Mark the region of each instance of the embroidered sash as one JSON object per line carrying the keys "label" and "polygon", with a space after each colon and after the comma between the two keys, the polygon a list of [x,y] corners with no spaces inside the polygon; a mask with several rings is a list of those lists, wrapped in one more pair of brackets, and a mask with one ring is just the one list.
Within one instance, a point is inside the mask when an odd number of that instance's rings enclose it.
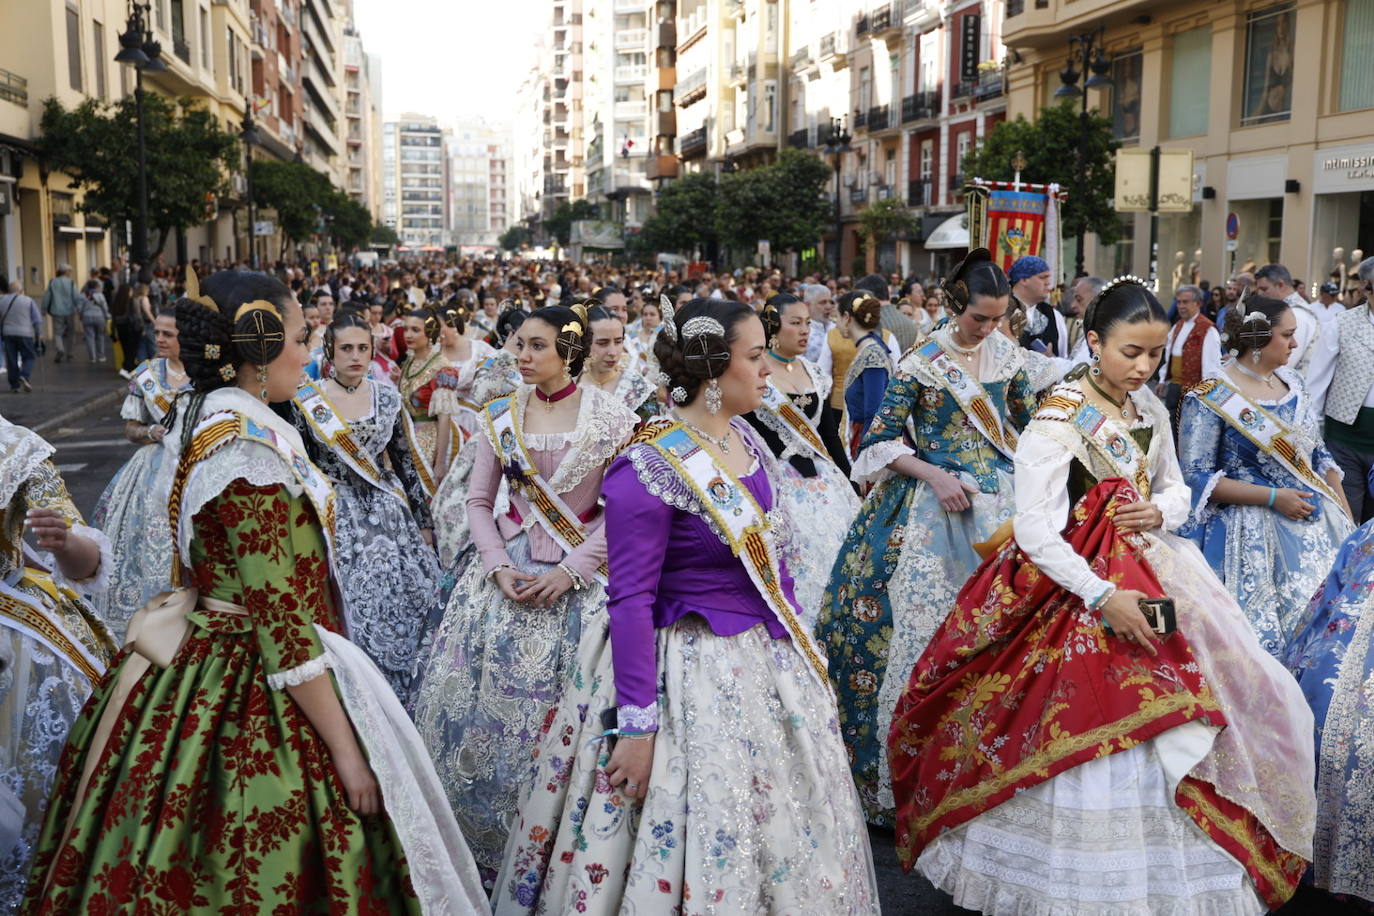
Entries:
{"label": "embroidered sash", "polygon": [[333,449],[348,466],[364,479],[379,489],[404,499],[404,493],[395,485],[388,482],[381,469],[367,452],[354,440],[349,423],[340,414],[324,392],[322,384],[312,383],[299,388],[295,400],[298,408],[317,437],[324,445]]}
{"label": "embroidered sash", "polygon": [[[332,567],[337,561],[335,534],[336,522],[333,486],[305,455],[299,452],[276,432],[233,410],[224,410],[205,416],[197,425],[189,445],[183,452],[173,484],[169,501],[169,522],[175,537],[181,524],[182,499],[192,468],[235,439],[257,442],[269,448],[281,458],[313,506],[320,521]],[[178,549],[172,572],[172,586],[182,586],[180,554]]]}
{"label": "embroidered sash", "polygon": [[1224,379],[1211,378],[1192,390],[1199,400],[1255,446],[1273,458],[1296,478],[1311,486],[1338,505],[1343,504],[1334,491],[1314,470],[1306,457],[1299,452],[1295,444],[1298,434],[1274,413],[1257,404]]}
{"label": "embroidered sash", "polygon": [[1131,435],[1122,433],[1110,419],[1096,407],[1085,400],[1077,407],[1071,421],[1086,442],[1112,465],[1121,471],[1121,476],[1133,481],[1141,499],[1147,501],[1151,498],[1151,482],[1146,458]]}
{"label": "embroidered sash", "polygon": [[[4,618],[8,625],[35,639],[75,668],[94,685],[98,683],[107,666],[82,641],[67,630],[58,614],[41,608],[31,596],[8,584],[0,581],[0,618]],[[80,601],[79,597],[69,589],[57,585],[50,574],[27,566],[22,571],[22,580],[28,580],[56,600],[60,595],[72,601]]]}
{"label": "embroidered sash", "polygon": [[828,461],[832,460],[816,430],[786,394],[771,384],[765,389],[762,399],[764,409],[782,421],[792,434],[791,438],[799,440],[813,452],[812,458]]}
{"label": "embroidered sash", "polygon": [[[565,552],[569,553],[587,540],[589,533],[577,515],[557,493],[553,492],[535,465],[525,446],[520,413],[515,393],[492,400],[483,411],[484,428],[492,447],[501,463],[504,475],[526,500],[539,524]],[[604,561],[592,575],[603,586],[607,583],[608,569]]]}
{"label": "embroidered sash", "polygon": [[417,473],[429,501],[433,501],[438,485],[435,479],[435,475],[431,457],[427,453],[418,437],[414,421],[410,416],[408,411],[403,408],[401,414],[406,446],[410,453]]}
{"label": "embroidered sash", "polygon": [[178,391],[164,385],[160,372],[156,368],[159,364],[165,367],[165,362],[151,360],[142,364],[135,372],[133,380],[153,417],[159,419],[166,415]]}
{"label": "embroidered sash", "polygon": [[827,665],[811,634],[800,621],[782,589],[780,564],[773,546],[770,521],[750,492],[730,470],[719,463],[692,432],[679,423],[675,423],[643,443],[655,449],[673,468],[714,522],[714,527],[726,537],[733,554],[740,558],[757,590],[789,632],[793,646],[808,664],[817,680],[830,692]]}
{"label": "embroidered sash", "polygon": [[941,380],[942,385],[954,398],[974,426],[990,444],[1009,460],[1013,458],[1017,442],[1016,435],[1003,421],[985,390],[974,374],[956,365],[935,338],[931,338],[910,352],[936,378]]}

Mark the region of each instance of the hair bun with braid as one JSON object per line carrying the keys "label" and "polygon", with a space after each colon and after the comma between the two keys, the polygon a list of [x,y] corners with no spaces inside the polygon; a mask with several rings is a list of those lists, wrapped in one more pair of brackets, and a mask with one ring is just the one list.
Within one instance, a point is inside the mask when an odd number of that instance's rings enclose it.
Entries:
{"label": "hair bun with braid", "polygon": [[175,311],[181,360],[194,389],[202,393],[233,384],[237,377],[238,362],[233,342],[233,323],[217,309],[190,298],[183,298],[176,303]]}
{"label": "hair bun with braid", "polygon": [[264,367],[281,354],[285,346],[285,329],[281,318],[270,303],[262,300],[242,305],[236,312],[232,329],[231,339],[237,353],[242,360]]}

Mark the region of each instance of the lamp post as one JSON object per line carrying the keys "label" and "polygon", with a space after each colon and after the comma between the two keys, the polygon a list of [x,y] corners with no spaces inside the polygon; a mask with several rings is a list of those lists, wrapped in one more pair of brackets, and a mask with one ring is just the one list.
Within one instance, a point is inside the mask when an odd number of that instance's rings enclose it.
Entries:
{"label": "lamp post", "polygon": [[[1075,278],[1085,276],[1085,259],[1086,209],[1083,205],[1085,190],[1085,164],[1083,147],[1088,137],[1088,122],[1087,89],[1113,86],[1109,74],[1112,64],[1103,51],[1104,26],[1099,26],[1094,30],[1069,37],[1069,54],[1065,69],[1059,73],[1062,85],[1054,92],[1056,98],[1080,98],[1080,122],[1082,135],[1076,149],[1076,165],[1074,186],[1079,214],[1076,223]],[[1091,71],[1080,90],[1077,81]]]}
{"label": "lamp post", "polygon": [[133,2],[125,31],[118,37],[121,49],[114,58],[116,62],[132,64],[136,72],[135,81],[138,207],[133,236],[130,244],[132,260],[139,265],[139,280],[144,283],[151,276],[147,247],[148,227],[147,176],[142,77],[144,71],[161,72],[168,68],[162,59],[160,43],[154,40],[146,18],[150,15],[151,4]]}
{"label": "lamp post", "polygon": [[243,119],[239,136],[244,145],[248,230],[247,237],[248,241],[249,267],[254,270],[258,269],[258,260],[256,248],[255,221],[252,175],[252,148],[258,141],[258,136],[253,118],[253,101],[250,97]]}
{"label": "lamp post", "polygon": [[833,155],[833,163],[835,178],[834,231],[834,266],[835,276],[839,277],[841,273],[842,243],[842,234],[840,186],[842,155],[851,151],[850,142],[852,136],[845,126],[843,118],[831,118],[828,135],[824,143],[824,150],[829,155]]}

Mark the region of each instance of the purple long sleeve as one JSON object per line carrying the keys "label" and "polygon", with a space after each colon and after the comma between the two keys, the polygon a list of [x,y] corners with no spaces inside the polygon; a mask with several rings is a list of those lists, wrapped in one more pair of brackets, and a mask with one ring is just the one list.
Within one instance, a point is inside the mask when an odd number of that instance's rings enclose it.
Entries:
{"label": "purple long sleeve", "polygon": [[[731,636],[763,623],[773,638],[787,638],[787,631],[750,580],[747,570],[705,523],[691,513],[671,507],[647,490],[630,461],[622,457],[612,463],[603,486],[609,566],[608,611],[621,728],[626,731],[655,731],[658,679],[655,630],[668,627],[690,612],[703,618],[716,635]],[[772,501],[766,474],[761,468],[742,481],[766,511]],[[795,607],[792,579],[783,567],[782,588]]]}

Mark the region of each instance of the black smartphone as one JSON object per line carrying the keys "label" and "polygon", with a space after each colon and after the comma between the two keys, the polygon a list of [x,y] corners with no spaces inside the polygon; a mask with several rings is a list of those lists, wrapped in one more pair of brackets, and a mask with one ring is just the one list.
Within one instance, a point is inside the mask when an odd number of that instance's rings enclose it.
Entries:
{"label": "black smartphone", "polygon": [[1139,601],[1140,610],[1155,633],[1162,635],[1172,634],[1176,629],[1176,612],[1174,599],[1166,597],[1160,598],[1144,598]]}
{"label": "black smartphone", "polygon": [[600,722],[605,739],[608,754],[613,753],[617,743],[618,717],[618,708],[611,705],[600,714]]}

